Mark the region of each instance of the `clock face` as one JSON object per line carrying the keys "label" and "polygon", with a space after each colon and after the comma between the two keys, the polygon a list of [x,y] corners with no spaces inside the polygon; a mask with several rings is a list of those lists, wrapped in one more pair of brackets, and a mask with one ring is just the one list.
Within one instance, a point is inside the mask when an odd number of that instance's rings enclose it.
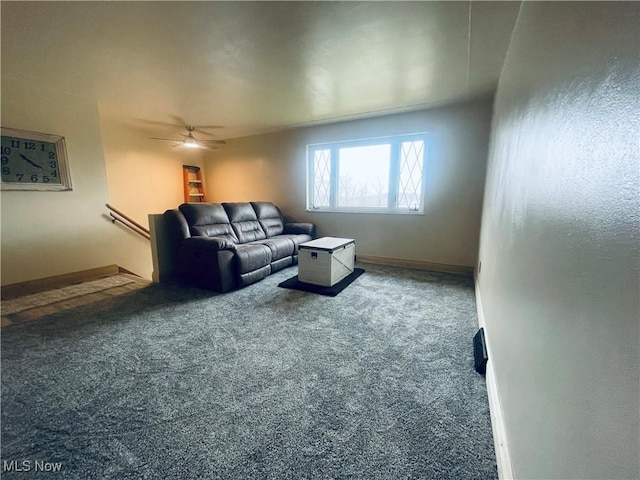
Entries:
{"label": "clock face", "polygon": [[1,158],[0,162],[2,186],[3,189],[25,190],[71,190],[70,180],[66,166],[66,152],[63,138],[50,135],[19,131],[3,128],[1,139]]}
{"label": "clock face", "polygon": [[58,161],[54,142],[48,142],[29,140],[15,137],[1,136],[1,177],[3,182],[22,183],[45,183],[61,184]]}

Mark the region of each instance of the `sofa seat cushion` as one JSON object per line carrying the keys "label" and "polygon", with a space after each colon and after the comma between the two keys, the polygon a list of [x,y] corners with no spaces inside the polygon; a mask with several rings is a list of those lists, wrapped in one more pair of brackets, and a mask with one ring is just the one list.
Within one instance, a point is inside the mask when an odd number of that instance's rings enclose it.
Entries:
{"label": "sofa seat cushion", "polygon": [[236,203],[223,203],[222,205],[227,214],[234,232],[240,243],[246,243],[266,238],[266,235],[259,222],[251,203],[245,202],[240,202]]}
{"label": "sofa seat cushion", "polygon": [[272,259],[271,250],[268,246],[261,244],[256,243],[252,244],[238,244],[236,253],[238,261],[238,270],[241,275],[257,270],[270,265]]}
{"label": "sofa seat cushion", "polygon": [[293,247],[292,255],[298,255],[298,248],[300,244],[313,240],[313,239],[310,235],[302,234],[282,234],[274,237],[269,238],[268,240],[272,241],[285,239],[289,240],[293,243],[294,249]]}
{"label": "sofa seat cushion", "polygon": [[296,246],[293,240],[290,238],[274,237],[254,242],[250,242],[250,244],[259,244],[266,245],[271,251],[271,261],[273,262],[283,258],[292,256],[296,250]]}

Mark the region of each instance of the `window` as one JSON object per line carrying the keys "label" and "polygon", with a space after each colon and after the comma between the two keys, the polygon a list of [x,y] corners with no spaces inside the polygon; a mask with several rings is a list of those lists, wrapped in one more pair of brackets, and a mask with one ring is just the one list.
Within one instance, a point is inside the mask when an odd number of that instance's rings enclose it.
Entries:
{"label": "window", "polygon": [[424,197],[423,187],[426,144],[426,134],[414,134],[357,141],[312,145],[307,146],[308,183],[307,194],[307,209],[318,211],[377,212],[392,213],[422,213]]}

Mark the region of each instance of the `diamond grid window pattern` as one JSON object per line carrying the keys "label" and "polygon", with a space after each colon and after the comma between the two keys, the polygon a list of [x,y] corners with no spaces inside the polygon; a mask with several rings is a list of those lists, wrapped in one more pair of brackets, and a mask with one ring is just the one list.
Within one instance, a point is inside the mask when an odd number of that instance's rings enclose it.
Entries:
{"label": "diamond grid window pattern", "polygon": [[421,202],[422,184],[422,175],[424,152],[424,141],[420,141],[402,142],[401,147],[400,169],[398,199],[398,207],[406,207],[412,210],[417,210]]}
{"label": "diamond grid window pattern", "polygon": [[331,150],[327,149],[317,150],[314,152],[313,179],[313,199],[312,204],[315,208],[322,207],[326,207],[330,205],[330,190],[331,168]]}
{"label": "diamond grid window pattern", "polygon": [[317,145],[308,145],[307,150],[308,173],[307,208],[312,211],[391,213],[423,213],[425,162],[427,147],[427,134],[413,134],[362,140],[358,140]]}

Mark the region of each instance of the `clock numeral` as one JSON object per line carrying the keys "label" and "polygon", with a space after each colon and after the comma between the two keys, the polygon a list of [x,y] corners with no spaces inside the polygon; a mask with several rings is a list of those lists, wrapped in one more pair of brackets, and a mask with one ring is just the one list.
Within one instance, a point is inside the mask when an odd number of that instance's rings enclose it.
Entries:
{"label": "clock numeral", "polygon": [[[49,152],[49,157],[47,157],[51,160],[55,160],[55,152]],[[54,163],[53,161],[52,163]]]}
{"label": "clock numeral", "polygon": [[50,168],[54,169],[57,168],[57,162],[55,161],[51,161],[50,164]]}
{"label": "clock numeral", "polygon": [[31,178],[31,182],[38,182],[38,176],[36,174],[32,174],[30,178]]}
{"label": "clock numeral", "polygon": [[42,179],[43,183],[47,183],[51,180],[50,179],[48,176],[44,175],[43,175]]}
{"label": "clock numeral", "polygon": [[13,139],[15,140],[11,140],[11,147],[14,148],[19,148],[20,146],[20,142],[21,141]]}
{"label": "clock numeral", "polygon": [[36,143],[34,142],[26,142],[25,140],[24,145],[24,149],[31,150],[35,150],[36,148]]}
{"label": "clock numeral", "polygon": [[5,166],[6,167],[2,167],[2,175],[9,175],[10,173],[10,168]]}
{"label": "clock numeral", "polygon": [[9,158],[6,156],[2,156],[1,159],[1,164],[4,165],[8,164],[9,162]]}
{"label": "clock numeral", "polygon": [[51,176],[56,177],[58,176],[57,171],[58,170],[52,170],[51,172]]}
{"label": "clock numeral", "polygon": [[10,155],[11,151],[12,150],[8,147],[2,146],[0,150],[2,155]]}
{"label": "clock numeral", "polygon": [[17,179],[20,183],[22,180],[22,176],[23,178],[24,174],[18,174],[20,173],[16,174]]}

